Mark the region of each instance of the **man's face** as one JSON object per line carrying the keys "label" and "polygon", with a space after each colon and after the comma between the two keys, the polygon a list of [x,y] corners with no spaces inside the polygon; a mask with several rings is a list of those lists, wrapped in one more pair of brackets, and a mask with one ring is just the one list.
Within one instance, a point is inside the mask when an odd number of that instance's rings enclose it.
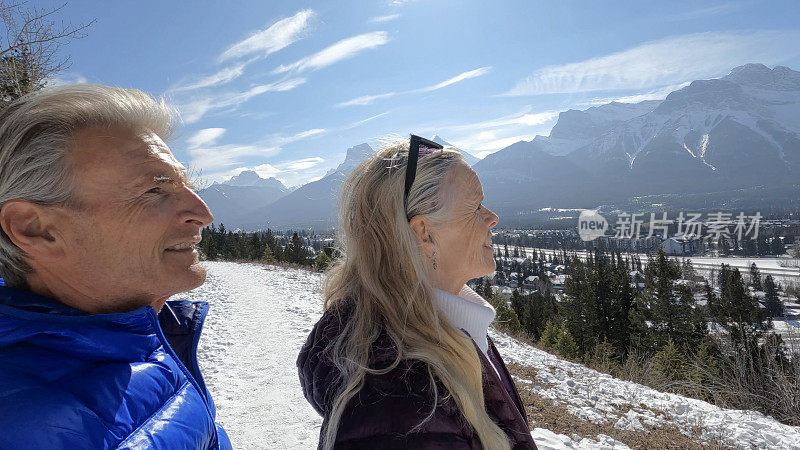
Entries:
{"label": "man's face", "polygon": [[100,312],[130,310],[147,304],[159,308],[168,296],[200,286],[206,278],[205,269],[200,265],[194,245],[200,241],[200,229],[212,223],[213,217],[204,202],[190,189],[185,170],[158,136],[149,132],[135,132],[124,129],[91,129],[80,132],[74,137],[69,159],[73,173],[77,174],[75,194],[79,207],[66,209],[64,232],[65,251],[63,263],[55,275],[63,277],[60,284],[68,286],[79,295],[93,299]]}

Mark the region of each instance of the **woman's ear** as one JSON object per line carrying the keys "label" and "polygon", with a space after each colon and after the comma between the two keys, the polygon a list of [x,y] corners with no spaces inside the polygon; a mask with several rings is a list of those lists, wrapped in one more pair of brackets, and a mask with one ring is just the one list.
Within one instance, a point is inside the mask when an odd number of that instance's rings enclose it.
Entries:
{"label": "woman's ear", "polygon": [[422,245],[423,250],[428,258],[432,258],[435,251],[435,243],[431,235],[432,231],[431,223],[427,217],[420,215],[410,218],[409,225],[412,229],[417,237],[418,242]]}
{"label": "woman's ear", "polygon": [[63,251],[59,243],[53,236],[59,233],[53,228],[57,219],[49,207],[35,204],[27,201],[15,199],[5,203],[0,210],[0,226],[12,242],[34,260],[48,259],[58,257]]}

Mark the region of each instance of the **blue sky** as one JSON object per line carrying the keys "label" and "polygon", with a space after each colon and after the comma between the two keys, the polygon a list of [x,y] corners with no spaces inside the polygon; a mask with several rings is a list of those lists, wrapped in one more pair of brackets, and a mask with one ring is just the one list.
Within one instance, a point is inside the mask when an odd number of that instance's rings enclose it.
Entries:
{"label": "blue sky", "polygon": [[[536,1],[497,1],[409,0],[277,2],[255,1],[71,1],[63,8],[62,19],[75,24],[96,19],[87,36],[62,48],[73,60],[68,71],[59,75],[59,82],[89,82],[141,89],[155,96],[163,96],[178,109],[183,120],[169,144],[180,161],[200,172],[207,182],[223,180],[247,168],[296,186],[320,177],[343,160],[347,148],[364,141],[377,145],[383,136],[438,135],[480,157],[522,139],[548,134],[560,110],[587,107],[616,99],[629,102],[662,97],[690,80],[723,76],[733,67],[751,61],[800,69],[800,7],[793,1],[748,2]],[[61,2],[34,2],[34,6],[59,7]]]}

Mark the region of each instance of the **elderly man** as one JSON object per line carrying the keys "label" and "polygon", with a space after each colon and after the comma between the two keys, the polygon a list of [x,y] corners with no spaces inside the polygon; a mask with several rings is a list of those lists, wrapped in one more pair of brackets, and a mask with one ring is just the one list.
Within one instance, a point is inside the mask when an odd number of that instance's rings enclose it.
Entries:
{"label": "elderly man", "polygon": [[169,108],[141,92],[96,85],[74,85],[42,90],[20,99],[0,113],[0,272],[7,286],[0,288],[0,448],[53,449],[138,448],[181,449],[228,449],[231,443],[215,419],[214,405],[200,373],[195,351],[208,305],[202,302],[166,301],[171,296],[202,284],[206,275],[194,247],[200,240],[200,230],[214,219],[205,204],[190,188],[186,172],[164,142],[170,131]]}

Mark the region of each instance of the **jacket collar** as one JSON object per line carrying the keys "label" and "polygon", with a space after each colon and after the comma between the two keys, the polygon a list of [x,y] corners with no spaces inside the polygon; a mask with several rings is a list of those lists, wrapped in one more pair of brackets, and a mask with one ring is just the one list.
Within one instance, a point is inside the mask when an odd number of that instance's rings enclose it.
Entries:
{"label": "jacket collar", "polygon": [[[180,359],[185,360],[191,359],[190,353],[195,349],[208,308],[207,302],[167,301],[158,315],[152,307],[147,306],[128,312],[91,315],[63,304],[54,299],[39,295],[29,291],[4,287],[0,288],[0,330],[3,324],[16,324],[10,333],[0,333],[0,347],[12,344],[17,340],[34,339],[42,335],[79,336],[91,336],[97,333],[129,336],[126,340],[133,339],[137,336],[151,335],[155,337],[162,333],[169,343],[182,348]],[[118,353],[109,347],[104,347],[112,353]]]}
{"label": "jacket collar", "polygon": [[5,286],[0,286],[0,305],[5,305],[18,310],[32,312],[30,313],[51,314],[65,316],[87,316],[88,314],[63,304],[51,298],[45,297],[27,290],[16,289]]}

